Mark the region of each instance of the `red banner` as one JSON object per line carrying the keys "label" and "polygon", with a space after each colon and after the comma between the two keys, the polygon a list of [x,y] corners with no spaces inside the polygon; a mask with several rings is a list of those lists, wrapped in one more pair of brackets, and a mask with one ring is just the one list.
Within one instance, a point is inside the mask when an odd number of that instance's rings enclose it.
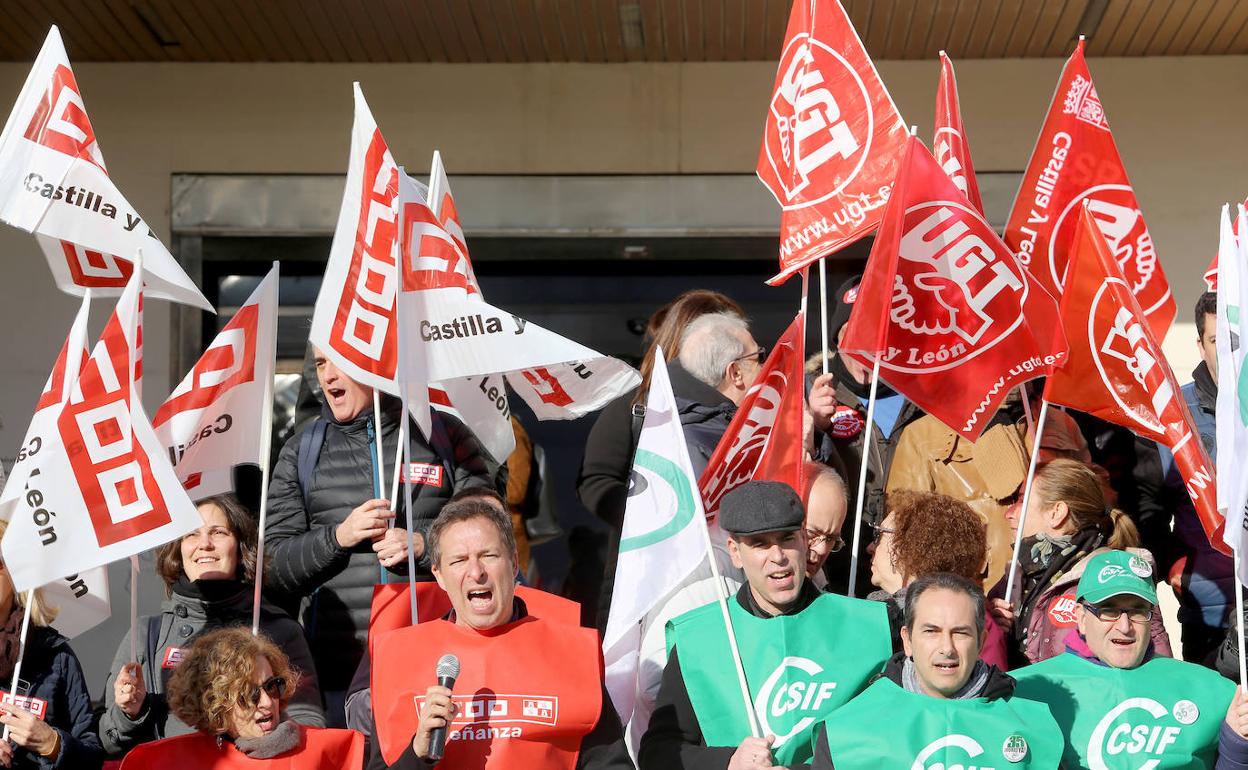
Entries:
{"label": "red banner", "polygon": [[1066,64],[1005,230],[1005,241],[1031,273],[1055,298],[1061,296],[1080,208],[1086,202],[1157,338],[1163,340],[1176,314],[1176,305],[1116,146],[1084,57],[1082,40]]}
{"label": "red banner", "polygon": [[1044,397],[1050,402],[1073,408],[1127,428],[1170,449],[1210,542],[1218,550],[1230,555],[1221,535],[1224,520],[1217,510],[1213,469],[1180,391],[1180,387],[1161,350],[1158,340],[1128,279],[1124,277],[1119,262],[1103,236],[1089,204],[1079,217],[1072,246],[1068,285],[1061,301],[1061,320],[1071,346],[1066,364],[1055,370],[1047,380]]}
{"label": "red banner", "polygon": [[940,54],[941,69],[936,102],[935,126],[933,136],[933,152],[941,166],[981,215],[984,210],[973,167],[970,150],[961,115],[956,80],[952,64],[943,50]]}
{"label": "red banner", "polygon": [[1065,356],[1055,301],[1026,271],[917,138],[910,138],[894,192],[877,235],[840,348],[870,367],[879,355],[881,379],[956,432],[973,441],[978,438],[1012,387],[1042,375]]}
{"label": "red banner", "polygon": [[777,285],[807,265],[838,250],[875,229],[888,196],[907,129],[842,6],[835,0],[800,0],[793,4],[764,130],[756,173],[782,206],[780,241],[780,273],[768,282]]}
{"label": "red banner", "polygon": [[804,490],[804,471],[803,418],[805,411],[803,360],[804,352],[805,316],[800,312],[780,338],[762,368],[755,383],[744,396],[730,424],[711,457],[699,481],[699,485],[708,519],[716,515],[723,496],[737,487],[753,479],[778,481],[790,484],[800,496]]}

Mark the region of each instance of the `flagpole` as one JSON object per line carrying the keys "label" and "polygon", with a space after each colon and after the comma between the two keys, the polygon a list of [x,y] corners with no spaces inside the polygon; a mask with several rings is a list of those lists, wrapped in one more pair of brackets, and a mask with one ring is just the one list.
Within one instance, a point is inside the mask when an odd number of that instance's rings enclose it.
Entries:
{"label": "flagpole", "polygon": [[[1023,409],[1028,431],[1034,436],[1036,436],[1034,418],[1029,401],[1025,383],[1018,386],[1018,391],[1021,397]],[[1039,443],[1039,438],[1037,437],[1035,442]]]}
{"label": "flagpole", "polygon": [[1233,553],[1235,577],[1236,617],[1238,652],[1238,660],[1241,692],[1248,696],[1248,658],[1246,658],[1245,643],[1244,612],[1243,586],[1240,575],[1242,557],[1239,548],[1234,548]]}
{"label": "flagpole", "polygon": [[866,485],[874,425],[874,414],[877,398],[881,353],[877,352],[872,369],[872,378],[869,394],[867,409],[866,424],[864,428],[856,504],[855,523],[851,553],[851,559],[848,590],[848,596],[855,597],[863,513],[865,504]]}
{"label": "flagpole", "polygon": [[[384,474],[383,461],[383,446],[381,424],[380,391],[374,386],[373,391],[374,430],[375,441],[374,454],[374,498],[381,498],[383,493],[383,478]],[[387,583],[385,567],[378,563],[379,583],[383,584]]]}
{"label": "flagpole", "polygon": [[[25,604],[19,638],[19,649],[14,668],[10,690],[10,695],[16,700],[27,637],[34,593],[34,588],[26,592]],[[10,733],[9,727],[6,725],[0,738],[7,741]]]}
{"label": "flagpole", "polygon": [[130,571],[130,661],[137,664],[138,597],[139,563],[138,554],[129,556]]}
{"label": "flagpole", "polygon": [[252,636],[259,636],[259,624],[264,568],[264,552],[267,517],[267,491],[270,480],[270,464],[272,437],[271,432],[273,404],[273,377],[271,374],[265,381],[261,418],[260,468],[262,473],[259,507],[252,617]]}
{"label": "flagpole", "polygon": [[1027,475],[1024,484],[1020,510],[1014,542],[1013,551],[1009,567],[1005,597],[1007,602],[1012,601],[1012,591],[1015,581],[1025,522],[1040,450],[1040,442],[1039,438],[1044,428],[1048,412],[1049,402],[1042,398],[1036,431]]}
{"label": "flagpole", "polygon": [[[139,560],[137,553],[129,556],[130,566],[130,662],[137,663],[138,605]],[[141,399],[138,383],[135,378],[137,338],[140,327],[141,316],[135,319],[135,326],[128,338],[128,361],[129,395],[131,400]],[[137,249],[133,267],[134,272],[139,278],[139,293],[136,302],[136,314],[138,314],[142,299],[142,258],[141,249]],[[133,441],[133,431],[127,436]]]}
{"label": "flagpole", "polygon": [[[415,580],[416,562],[414,551],[414,522],[411,515],[412,509],[412,484],[408,483],[403,485],[405,499],[406,533],[409,599],[412,625],[418,624],[418,612]],[[404,427],[410,418],[408,412],[409,404],[406,374],[402,372],[398,378]],[[399,444],[402,450],[403,464],[410,463],[410,450],[408,446],[410,440],[405,431],[401,430]]]}
{"label": "flagpole", "polygon": [[820,316],[822,368],[822,374],[829,374],[828,308],[826,277],[826,257],[818,259],[819,273],[820,303]]}
{"label": "flagpole", "polygon": [[725,584],[720,572],[709,533],[709,524],[703,514],[701,528],[704,538],[707,556],[718,595],[718,600],[726,631],[739,685],[752,735],[755,739],[763,737],[761,727],[751,699],[737,640],[727,605],[728,597]]}

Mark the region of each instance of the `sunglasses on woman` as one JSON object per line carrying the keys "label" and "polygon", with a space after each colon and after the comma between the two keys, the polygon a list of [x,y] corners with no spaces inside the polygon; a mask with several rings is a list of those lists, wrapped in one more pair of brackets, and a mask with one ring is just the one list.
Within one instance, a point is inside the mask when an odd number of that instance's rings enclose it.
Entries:
{"label": "sunglasses on woman", "polygon": [[259,685],[254,686],[252,690],[249,694],[249,699],[248,704],[252,706],[259,704],[262,691],[268,695],[272,700],[277,701],[281,700],[285,694],[286,686],[286,681],[284,677],[280,676],[272,676]]}

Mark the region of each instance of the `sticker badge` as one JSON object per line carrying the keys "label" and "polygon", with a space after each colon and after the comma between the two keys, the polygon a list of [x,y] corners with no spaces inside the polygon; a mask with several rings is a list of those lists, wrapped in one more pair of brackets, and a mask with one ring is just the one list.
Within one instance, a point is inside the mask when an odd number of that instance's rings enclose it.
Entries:
{"label": "sticker badge", "polygon": [[1075,609],[1078,605],[1074,593],[1066,593],[1053,599],[1048,608],[1048,614],[1050,619],[1057,628],[1069,628],[1076,625]]}
{"label": "sticker badge", "polygon": [[1176,721],[1183,725],[1190,725],[1196,722],[1199,717],[1199,710],[1197,706],[1194,702],[1185,699],[1177,702],[1173,708],[1172,713]]}
{"label": "sticker badge", "polygon": [[16,706],[30,712],[37,718],[42,721],[46,718],[47,700],[38,698],[25,696],[14,696],[6,692],[0,691],[0,703]]}
{"label": "sticker badge", "polygon": [[442,464],[413,462],[408,464],[408,471],[406,475],[406,484],[418,484],[437,487],[442,487],[443,469]]}
{"label": "sticker badge", "polygon": [[169,647],[166,651],[163,657],[161,667],[163,669],[176,669],[180,664],[185,656],[185,649],[177,647]]}
{"label": "sticker badge", "polygon": [[1002,749],[1002,752],[1005,759],[1012,763],[1017,763],[1023,760],[1027,756],[1029,747],[1025,738],[1019,734],[1013,734],[1005,739]]}
{"label": "sticker badge", "polygon": [[830,433],[835,438],[844,439],[856,437],[861,433],[865,425],[865,421],[856,409],[843,405],[837,405],[831,420]]}
{"label": "sticker badge", "polygon": [[1146,560],[1139,556],[1134,555],[1130,557],[1128,564],[1131,571],[1140,578],[1151,578],[1152,574],[1152,568]]}

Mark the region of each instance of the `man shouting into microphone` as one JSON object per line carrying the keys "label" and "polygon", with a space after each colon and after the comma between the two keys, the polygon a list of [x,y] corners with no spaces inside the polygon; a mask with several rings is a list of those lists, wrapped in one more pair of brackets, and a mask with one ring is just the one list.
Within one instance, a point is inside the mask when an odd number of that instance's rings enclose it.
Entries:
{"label": "man shouting into microphone", "polygon": [[[563,769],[632,767],[622,741],[622,729],[603,686],[603,669],[596,631],[534,617],[514,594],[517,557],[511,518],[480,499],[470,498],[446,505],[428,532],[429,555],[433,575],[451,599],[452,609],[444,618],[385,633],[375,641],[371,686],[375,737],[369,770],[385,768],[538,768]],[[439,661],[452,655],[459,660],[459,674],[450,687],[438,685],[439,675],[447,673]]]}

